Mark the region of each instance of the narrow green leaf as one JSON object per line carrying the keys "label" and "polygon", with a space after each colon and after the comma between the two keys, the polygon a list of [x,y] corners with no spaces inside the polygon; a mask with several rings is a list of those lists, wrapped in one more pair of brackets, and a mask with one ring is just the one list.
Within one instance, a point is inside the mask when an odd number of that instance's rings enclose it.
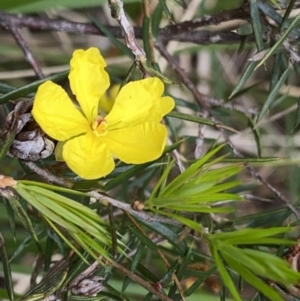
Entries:
{"label": "narrow green leaf", "polygon": [[152,23],[151,21],[152,29],[152,33],[154,38],[157,38],[159,30],[160,23],[162,18],[163,11],[163,7],[161,1],[158,1],[157,5],[153,13],[152,18]]}
{"label": "narrow green leaf", "polygon": [[231,127],[224,125],[220,123],[216,124],[216,123],[208,119],[206,119],[198,116],[182,113],[173,111],[169,113],[168,112],[167,116],[185,120],[197,123],[213,126],[217,126],[217,127],[226,129],[231,131],[237,133],[237,131]]}
{"label": "narrow green leaf", "polygon": [[168,19],[173,23],[171,13],[166,3],[166,0],[159,0],[159,1],[161,4],[164,12]]}
{"label": "narrow green leaf", "polygon": [[5,143],[4,144],[1,148],[0,155],[0,161],[7,157],[6,156],[6,155],[8,151],[13,143],[15,139],[16,134],[15,130],[11,131],[10,131],[6,137]]}
{"label": "narrow green leaf", "polygon": [[170,206],[170,209],[177,211],[181,211],[184,212],[184,211],[194,213],[218,213],[228,213],[236,211],[233,209],[235,208],[227,207],[221,207],[207,206],[195,204],[196,205],[190,204],[188,205],[183,205],[179,206],[174,205]]}
{"label": "narrow green leaf", "polygon": [[152,61],[151,56],[150,38],[150,36],[149,31],[151,27],[150,28],[151,23],[149,18],[145,16],[144,16],[143,20],[142,29],[143,35],[142,33],[143,40],[143,44],[146,55],[147,61],[150,62]]}
{"label": "narrow green leaf", "polygon": [[130,228],[130,230],[137,238],[140,242],[147,246],[150,250],[157,251],[158,247],[155,243],[152,242],[149,238],[145,236],[139,231],[135,228]]}
{"label": "narrow green leaf", "polygon": [[161,196],[167,196],[172,194],[175,190],[179,189],[182,185],[184,183],[192,177],[199,171],[200,167],[204,165],[211,157],[217,153],[220,149],[224,147],[224,143],[211,151],[207,153],[207,154],[187,168],[183,173],[178,176],[165,188],[161,194]]}
{"label": "narrow green leaf", "polygon": [[8,200],[3,198],[3,202],[7,215],[7,216],[9,223],[10,228],[14,241],[16,241],[16,229],[15,214],[13,209],[10,204]]}
{"label": "narrow green leaf", "polygon": [[249,283],[266,295],[270,300],[275,301],[284,301],[281,297],[276,291],[272,289],[265,283],[257,277],[251,272],[236,261],[234,259],[230,258],[224,254],[224,257],[228,264],[236,271]]}
{"label": "narrow green leaf", "polygon": [[138,216],[134,217],[137,219],[144,224],[144,225],[153,230],[167,239],[182,255],[185,254],[186,250],[186,246],[185,246],[184,242],[179,242],[178,239],[178,234],[175,232],[170,228],[165,226],[161,223],[158,222],[146,221]]}
{"label": "narrow green leaf", "polygon": [[[134,255],[133,260],[131,264],[130,271],[134,273],[135,272],[138,265],[140,261],[141,260],[145,250],[145,245],[141,243],[140,244],[137,249]],[[122,285],[122,292],[125,292],[126,289],[130,283],[131,282],[131,278],[130,278],[127,276],[126,276]]]}
{"label": "narrow green leaf", "polygon": [[278,13],[268,4],[264,2],[258,2],[257,4],[259,8],[262,12],[276,23],[279,25],[282,21],[282,16]]}
{"label": "narrow green leaf", "polygon": [[175,214],[165,211],[157,210],[153,208],[151,208],[152,211],[160,214],[163,215],[167,216],[179,221],[180,222],[185,225],[192,229],[197,230],[195,231],[203,232],[203,230],[202,226],[198,223],[188,218]]}
{"label": "narrow green leaf", "polygon": [[151,201],[155,196],[160,188],[163,182],[164,184],[170,172],[174,165],[174,161],[171,161],[164,170],[163,174],[161,176],[156,185],[152,191],[150,197],[149,197],[147,202],[151,203]]}
{"label": "narrow green leaf", "polygon": [[252,118],[248,117],[248,122],[249,124],[254,137],[256,144],[258,156],[261,158],[261,153],[262,149],[261,148],[260,133],[258,127],[255,127],[255,126],[254,122]]}
{"label": "narrow green leaf", "polygon": [[292,132],[294,132],[299,125],[300,123],[300,101],[298,101],[297,104],[297,108],[296,117],[294,123],[293,129]]}
{"label": "narrow green leaf", "polygon": [[256,69],[262,65],[268,58],[274,54],[276,50],[280,47],[291,31],[295,26],[297,22],[298,22],[300,18],[300,14],[297,15],[297,16],[291,23],[287,29],[277,41],[272,47],[266,54],[264,57],[257,66]]}
{"label": "narrow green leaf", "polygon": [[62,193],[66,193],[74,195],[86,197],[90,197],[89,194],[75,190],[68,188],[57,186],[56,186],[49,184],[35,181],[23,180],[19,180],[18,183],[22,184],[27,186],[36,187],[35,190],[35,191],[39,191],[36,188],[38,188],[39,187],[49,191],[57,191]]}
{"label": "narrow green leaf", "polygon": [[239,295],[231,277],[230,276],[223,263],[217,249],[214,245],[210,245],[210,250],[211,252],[219,272],[222,278],[223,282],[229,290],[235,300],[236,301],[242,301],[242,300]]}
{"label": "narrow green leaf", "polygon": [[[285,23],[288,19],[290,15],[290,14],[294,8],[294,6],[296,2],[296,0],[291,0],[285,13],[280,24],[280,29],[282,29]],[[281,9],[279,5],[278,4],[279,8],[277,9]]]}
{"label": "narrow green leaf", "polygon": [[[0,82],[0,92],[1,94],[5,94],[13,91],[17,89],[17,87],[10,85],[6,83]],[[35,95],[32,95],[34,94],[30,95],[31,97]]]}
{"label": "narrow green leaf", "polygon": [[276,161],[280,160],[282,158],[274,157],[270,157],[252,158],[228,158],[228,157],[223,159],[219,162],[228,163],[262,163]]}
{"label": "narrow green leaf", "polygon": [[8,101],[12,100],[26,96],[32,92],[35,92],[39,86],[40,85],[46,81],[50,80],[48,81],[58,82],[66,78],[69,73],[69,70],[59,73],[50,76],[43,79],[38,80],[31,83],[22,87],[16,89],[12,91],[0,96],[0,104],[3,104],[8,102]]}
{"label": "narrow green leaf", "polygon": [[212,203],[218,201],[227,200],[225,201],[232,200],[230,201],[237,200],[241,200],[241,197],[235,194],[225,193],[200,193],[200,194],[192,196],[181,196],[161,197],[155,198],[150,202],[152,203],[145,203],[150,206],[148,207],[156,206],[159,208],[174,208],[174,206],[181,206],[182,209],[186,205],[196,204],[199,206],[212,205],[209,203]]}
{"label": "narrow green leaf", "polygon": [[160,280],[161,283],[165,283],[170,279],[171,279],[173,274],[175,273],[178,268],[178,266],[182,267],[183,263],[181,264],[179,260],[177,258],[172,264],[168,270]]}
{"label": "narrow green leaf", "polygon": [[187,297],[192,295],[207,279],[215,273],[217,269],[216,267],[212,267],[207,271],[203,271],[196,281],[186,290],[185,294]]}
{"label": "narrow green leaf", "polygon": [[10,301],[14,301],[14,288],[12,276],[11,269],[7,252],[5,245],[5,243],[1,231],[0,233],[0,257],[2,262],[5,284],[8,295]]}
{"label": "narrow green leaf", "polygon": [[[281,70],[281,66],[282,52],[276,53],[273,65],[272,74],[269,87],[269,93],[271,93],[274,89],[280,77]],[[285,67],[284,71],[286,69]]]}
{"label": "narrow green leaf", "polygon": [[258,118],[257,122],[259,122],[264,116],[272,104],[272,103],[277,95],[279,90],[283,84],[289,73],[290,69],[288,67],[282,75],[277,83],[274,88],[269,95],[263,106],[259,115]]}
{"label": "narrow green leaf", "polygon": [[250,10],[251,22],[255,39],[256,44],[258,49],[258,51],[262,51],[264,47],[263,45],[263,41],[262,36],[263,36],[261,22],[259,10],[257,4],[257,0],[250,0]]}
{"label": "narrow green leaf", "polygon": [[[8,201],[9,201],[12,208],[16,214],[20,219],[22,223],[26,229],[32,237],[36,243],[38,249],[40,253],[43,253],[42,248],[39,241],[37,234],[34,229],[32,222],[27,213],[22,206],[19,201],[15,196],[9,196]],[[20,196],[24,197],[23,195]]]}
{"label": "narrow green leaf", "polygon": [[215,240],[219,240],[224,241],[230,239],[236,239],[236,244],[244,244],[247,239],[250,238],[252,239],[252,244],[259,244],[267,237],[285,233],[291,230],[291,228],[287,227],[272,227],[274,228],[262,229],[257,229],[249,228],[241,229],[236,231],[228,232],[216,233],[209,236],[209,240],[213,241]]}
{"label": "narrow green leaf", "polygon": [[249,62],[246,68],[238,82],[231,94],[230,93],[229,99],[236,95],[243,87],[246,82],[250,77],[253,73],[255,69],[258,64],[258,62],[256,61],[253,61]]}

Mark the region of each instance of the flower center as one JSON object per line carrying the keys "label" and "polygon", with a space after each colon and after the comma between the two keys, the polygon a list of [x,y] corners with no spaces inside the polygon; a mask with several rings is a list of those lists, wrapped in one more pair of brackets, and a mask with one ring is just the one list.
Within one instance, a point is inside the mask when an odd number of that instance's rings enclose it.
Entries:
{"label": "flower center", "polygon": [[93,122],[91,126],[94,134],[98,137],[103,136],[105,136],[107,132],[107,122],[100,116],[98,116]]}

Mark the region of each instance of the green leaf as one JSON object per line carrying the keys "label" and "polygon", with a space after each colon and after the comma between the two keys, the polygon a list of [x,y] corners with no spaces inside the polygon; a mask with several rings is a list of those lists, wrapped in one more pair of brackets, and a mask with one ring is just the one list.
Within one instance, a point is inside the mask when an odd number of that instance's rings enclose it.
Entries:
{"label": "green leaf", "polygon": [[273,102],[278,93],[279,90],[284,83],[289,73],[290,69],[288,68],[287,68],[278,81],[274,88],[268,96],[268,97],[264,104],[258,117],[257,123],[258,122],[264,117],[264,116]]}
{"label": "green leaf", "polygon": [[294,132],[299,125],[300,123],[300,101],[298,101],[297,104],[296,118],[295,119],[293,129],[292,131]]}
{"label": "green leaf", "polygon": [[268,58],[274,54],[276,50],[280,47],[289,34],[293,29],[299,20],[300,18],[300,14],[297,15],[297,16],[291,23],[287,29],[277,41],[272,47],[266,54],[264,57],[256,67],[256,69],[262,65]]}
{"label": "green leaf", "polygon": [[[81,247],[85,249],[94,259],[98,260],[99,255],[96,255],[97,252],[109,260],[109,253],[99,244],[101,243],[105,246],[111,246],[112,242],[111,243],[110,233],[107,226],[94,211],[87,207],[68,198],[46,189],[39,187],[24,184],[18,182],[18,184],[14,187],[19,194],[38,210],[57,233],[78,255],[82,257],[73,245],[69,241],[63,233],[58,228],[55,224],[58,224],[60,227],[65,228],[71,237],[77,241]],[[87,230],[89,234],[85,234]],[[92,239],[89,235],[93,237]]]}
{"label": "green leaf", "polygon": [[144,50],[146,54],[146,58],[149,63],[152,62],[151,53],[150,38],[151,40],[150,32],[149,32],[151,29],[150,25],[151,25],[150,19],[148,17],[144,16],[143,20],[142,29],[143,34],[142,32]]}
{"label": "green leaf", "polygon": [[[294,8],[294,6],[296,2],[296,0],[291,0],[289,3],[288,7],[284,15],[280,25],[280,29],[282,29],[285,23],[288,19],[290,15],[290,14]],[[277,4],[278,9],[281,9],[279,4],[278,6]]]}
{"label": "green leaf", "polygon": [[222,278],[224,284],[229,290],[233,297],[236,301],[242,301],[233,282],[233,281],[225,267],[219,254],[217,249],[214,245],[210,245],[210,250],[215,262],[219,272]]}
{"label": "green leaf", "polygon": [[186,290],[185,294],[187,297],[192,295],[209,277],[216,273],[217,269],[216,267],[213,267],[208,270],[209,271],[201,272],[201,274],[195,282]]}
{"label": "green leaf", "polygon": [[184,183],[194,176],[198,173],[200,168],[214,155],[221,149],[224,147],[224,143],[211,151],[209,152],[204,156],[189,167],[181,174],[174,179],[163,191],[160,196],[165,196],[170,195],[175,191],[181,187],[183,183]]}
{"label": "green leaf", "polygon": [[[291,230],[290,229],[289,227],[272,227],[274,228],[262,229],[258,229],[248,228],[242,229],[235,231],[230,232],[216,233],[209,236],[209,240],[211,241],[220,240],[226,242],[234,241],[234,244],[240,245],[247,244],[248,241],[250,245],[251,244],[263,244],[263,243],[267,237],[285,233]],[[278,239],[280,245],[280,241],[286,242],[286,239]],[[295,242],[292,243],[295,244]]]}
{"label": "green leaf", "polygon": [[0,256],[2,263],[4,276],[6,289],[7,289],[8,296],[10,301],[14,301],[14,292],[13,281],[12,276],[11,269],[7,252],[5,245],[5,243],[1,231],[0,234]]}
{"label": "green leaf", "polygon": [[224,257],[228,264],[238,273],[249,283],[262,292],[269,298],[272,300],[277,301],[284,301],[281,297],[276,291],[272,289],[265,283],[257,277],[247,269],[243,267],[243,266],[233,259],[224,254]]}
{"label": "green leaf", "polygon": [[274,89],[280,77],[281,69],[281,62],[283,54],[284,53],[280,52],[275,55],[274,64],[273,62],[272,76],[270,82],[269,89],[269,93],[271,93]]}
{"label": "green leaf", "polygon": [[[130,271],[134,273],[135,272],[138,265],[141,260],[145,250],[145,245],[141,243],[140,244],[137,249],[134,255],[132,263],[130,269]],[[122,292],[124,292],[131,281],[131,279],[127,276],[126,276],[123,283],[122,288]],[[132,228],[131,229],[132,231]]]}
{"label": "green leaf", "polygon": [[39,241],[37,234],[33,226],[32,222],[24,208],[22,206],[17,196],[12,193],[7,195],[6,196],[2,194],[2,196],[6,198],[9,202],[16,215],[20,218],[21,221],[24,226],[36,243],[38,249],[41,254],[42,252],[42,248]]}
{"label": "green leaf", "polygon": [[256,44],[258,49],[258,51],[262,51],[264,47],[263,45],[263,41],[262,37],[263,35],[262,31],[261,22],[259,11],[257,4],[257,0],[250,0],[250,10],[251,22],[255,39]]}
{"label": "green leaf", "polygon": [[249,62],[245,70],[242,75],[237,84],[233,90],[229,97],[229,99],[236,95],[243,87],[246,82],[250,77],[253,73],[255,69],[258,64],[258,62],[256,61],[252,61],[250,62]]}
{"label": "green leaf", "polygon": [[39,86],[40,85],[46,81],[52,81],[56,83],[64,79],[68,76],[69,72],[69,70],[50,76],[43,79],[38,80],[19,88],[0,96],[0,104],[2,104],[6,103],[11,100],[12,100],[26,96],[32,92],[35,92]]}
{"label": "green leaf", "polygon": [[171,13],[166,3],[166,0],[159,0],[159,1],[161,4],[164,12],[168,19],[173,23]]}
{"label": "green leaf", "polygon": [[77,191],[72,189],[53,185],[41,182],[25,180],[19,180],[18,183],[34,187],[36,187],[32,189],[40,188],[39,187],[44,189],[44,190],[40,190],[45,192],[45,190],[49,191],[57,191],[61,193],[65,193],[73,195],[86,197],[90,197],[89,194],[83,192]]}
{"label": "green leaf", "polygon": [[178,251],[183,255],[186,251],[186,247],[184,243],[185,242],[179,242],[178,239],[178,234],[170,228],[166,226],[161,223],[152,221],[147,221],[137,215],[137,216],[134,217],[146,226],[146,227],[151,229],[153,230],[167,239],[175,248]]}
{"label": "green leaf", "polygon": [[200,232],[203,232],[203,230],[202,226],[198,223],[190,219],[179,215],[164,211],[153,209],[155,208],[151,208],[152,211],[160,214],[163,215],[167,216],[179,221],[181,223],[189,227],[190,228]]}
{"label": "green leaf", "polygon": [[151,21],[153,37],[156,38],[157,38],[159,30],[160,23],[162,18],[163,11],[163,7],[161,3],[161,1],[158,1],[157,5],[153,13],[152,18],[152,23]]}
{"label": "green leaf", "polygon": [[208,119],[206,119],[198,116],[182,113],[173,111],[169,113],[168,112],[167,116],[185,120],[197,123],[213,126],[217,126],[219,128],[223,128],[237,133],[237,131],[231,127],[224,125],[220,123],[216,124],[216,123]]}
{"label": "green leaf", "polygon": [[145,236],[136,229],[134,228],[130,228],[130,230],[137,238],[143,245],[147,246],[150,250],[157,251],[158,247],[155,243],[154,243],[146,236]]}
{"label": "green leaf", "polygon": [[[104,0],[87,0],[83,1],[65,0],[25,0],[27,1],[21,0],[0,0],[0,9],[5,11],[14,12],[30,13],[44,11],[48,9],[52,9],[54,8],[58,9],[63,7],[66,8],[74,8],[91,7],[95,7],[101,5],[105,5],[107,2]],[[136,0],[124,0],[123,2],[129,3],[132,2],[136,2]]]}
{"label": "green leaf", "polygon": [[255,127],[254,120],[253,122],[252,118],[248,117],[248,122],[250,126],[252,132],[256,143],[258,156],[261,158],[261,150],[262,152],[261,146],[260,135],[258,127]]}

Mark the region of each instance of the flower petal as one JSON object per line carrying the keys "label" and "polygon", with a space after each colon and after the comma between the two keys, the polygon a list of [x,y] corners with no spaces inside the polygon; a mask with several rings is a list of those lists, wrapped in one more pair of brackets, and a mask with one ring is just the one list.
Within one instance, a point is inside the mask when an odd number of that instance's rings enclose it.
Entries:
{"label": "flower petal", "polygon": [[90,128],[89,123],[72,102],[65,91],[62,87],[50,81],[47,81],[39,86],[33,104],[32,114],[34,118],[43,130],[46,133],[51,137],[59,141],[65,140],[77,135],[87,132]]}
{"label": "flower petal", "polygon": [[173,109],[174,105],[174,100],[170,97],[161,97],[164,89],[164,86],[162,82],[159,78],[147,78],[142,80],[131,82],[127,84],[122,88],[117,97],[114,105],[110,113],[105,118],[110,129],[124,128],[130,126],[135,126],[147,122],[154,121],[159,122],[162,118],[165,115]]}
{"label": "flower petal", "polygon": [[105,143],[103,143],[103,139],[95,136],[92,132],[89,132],[85,135],[79,136],[67,141],[63,147],[63,157],[67,164],[70,169],[77,174],[82,178],[87,179],[96,179],[104,176],[108,174],[113,170],[115,166],[112,154]]}
{"label": "flower petal", "polygon": [[166,143],[167,135],[167,130],[165,126],[159,123],[150,122],[152,123],[146,123],[129,128],[125,128],[113,131],[109,131],[105,137],[103,137],[107,142],[107,144],[111,151],[122,161],[126,163],[140,164],[147,162],[152,161],[160,157],[164,149]]}
{"label": "flower petal", "polygon": [[69,76],[70,84],[72,91],[75,95],[86,117],[89,121],[91,123],[98,114],[98,103],[100,99],[109,86],[110,84],[108,73],[103,69],[107,64],[97,48],[93,47],[85,51],[81,49],[74,51],[70,64],[71,68]]}

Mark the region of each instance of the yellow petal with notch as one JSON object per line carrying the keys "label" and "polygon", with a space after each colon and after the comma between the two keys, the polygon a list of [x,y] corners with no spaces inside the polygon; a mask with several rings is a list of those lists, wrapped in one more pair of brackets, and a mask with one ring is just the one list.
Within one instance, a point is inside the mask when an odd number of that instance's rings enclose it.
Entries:
{"label": "yellow petal with notch", "polygon": [[162,97],[164,86],[161,80],[157,78],[147,78],[142,80],[131,82],[125,85],[118,94],[113,107],[109,114],[105,118],[108,124],[108,130],[122,128],[139,125],[145,122],[149,122],[154,121],[159,122],[162,118],[165,115],[173,109],[174,105],[174,100],[170,97]]}
{"label": "yellow petal with notch", "polygon": [[47,81],[39,86],[33,104],[32,114],[34,118],[46,134],[59,141],[63,141],[77,135],[87,132],[90,128],[88,121],[74,105],[65,91],[62,87],[50,81]]}
{"label": "yellow petal with notch", "polygon": [[70,84],[72,91],[75,95],[86,117],[90,123],[95,119],[98,114],[98,103],[100,99],[104,94],[110,84],[109,75],[104,69],[106,67],[106,63],[104,59],[97,48],[92,47],[85,51],[81,49],[74,51],[70,64],[71,68],[69,76]]}
{"label": "yellow petal with notch", "polygon": [[107,146],[101,138],[95,136],[92,132],[89,132],[85,135],[79,136],[67,141],[63,147],[62,155],[68,166],[74,173],[78,174],[81,178],[88,179],[95,179],[100,178],[108,174],[113,171],[115,165],[112,154]]}
{"label": "yellow petal with notch", "polygon": [[122,161],[126,163],[139,164],[155,160],[161,156],[165,146],[167,137],[167,130],[165,126],[161,124],[151,122],[153,123],[146,123],[136,126],[128,128],[125,128],[113,131],[109,131],[103,138],[112,152],[117,157]]}

